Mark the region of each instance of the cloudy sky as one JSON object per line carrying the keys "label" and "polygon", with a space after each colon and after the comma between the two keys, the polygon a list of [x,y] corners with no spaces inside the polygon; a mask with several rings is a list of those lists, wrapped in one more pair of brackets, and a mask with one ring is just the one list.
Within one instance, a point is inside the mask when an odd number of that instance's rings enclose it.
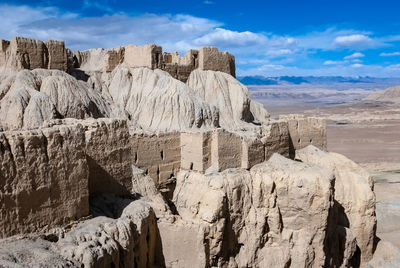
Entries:
{"label": "cloudy sky", "polygon": [[52,39],[65,40],[68,48],[81,50],[100,47],[109,48],[132,43],[137,44],[154,43],[162,45],[164,51],[178,51],[182,56],[189,49],[204,46],[216,46],[220,49],[229,51],[235,55],[238,75],[259,75],[270,76],[293,75],[326,75],[400,77],[400,3],[396,0],[365,1],[339,0],[302,0],[248,1],[190,0],[180,1],[154,0],[150,1],[140,0],[123,1],[109,0],[88,1],[54,0],[25,1],[19,0],[5,1],[0,0],[0,39],[9,39],[15,36],[24,36],[43,40]]}

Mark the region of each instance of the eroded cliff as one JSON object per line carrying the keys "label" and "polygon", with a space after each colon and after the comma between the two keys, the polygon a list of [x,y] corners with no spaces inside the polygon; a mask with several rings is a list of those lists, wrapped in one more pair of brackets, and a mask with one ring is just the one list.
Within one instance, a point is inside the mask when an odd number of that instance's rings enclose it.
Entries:
{"label": "eroded cliff", "polygon": [[[250,99],[248,89],[234,78],[234,57],[213,48],[192,49],[183,59],[175,53],[163,53],[157,45],[129,46],[108,50],[100,49],[73,53],[60,42],[44,42],[17,38],[10,43],[3,41],[0,62],[3,71],[0,75],[0,197],[1,201],[0,224],[0,266],[77,267],[228,267],[357,267],[371,259],[375,246],[375,199],[372,181],[364,170],[345,157],[327,152],[326,125],[323,119],[291,115],[272,120],[262,105]],[[22,59],[18,51],[25,51]]]}

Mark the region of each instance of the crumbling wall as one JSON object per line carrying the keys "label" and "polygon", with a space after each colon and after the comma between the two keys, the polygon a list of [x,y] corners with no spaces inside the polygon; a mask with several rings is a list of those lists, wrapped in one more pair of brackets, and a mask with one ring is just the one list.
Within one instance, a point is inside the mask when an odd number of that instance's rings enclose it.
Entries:
{"label": "crumbling wall", "polygon": [[290,137],[290,157],[294,159],[295,150],[301,149],[306,147],[309,145],[313,145],[318,148],[324,151],[327,151],[327,141],[326,124],[326,120],[321,118],[310,117],[306,118],[302,115],[294,114],[289,115],[281,115],[280,119],[288,122],[288,126]]}
{"label": "crumbling wall", "polygon": [[0,68],[6,65],[6,53],[8,46],[9,48],[10,42],[6,40],[5,40],[0,40]]}
{"label": "crumbling wall", "polygon": [[120,64],[128,68],[145,67],[152,69],[161,69],[167,72],[176,79],[186,82],[191,72],[196,69],[219,71],[230,74],[235,77],[235,60],[234,56],[227,52],[220,52],[216,47],[203,47],[199,50],[190,50],[181,58],[177,52],[170,52],[162,53],[162,47],[154,44],[148,44],[141,46],[131,45],[109,49],[91,49],[83,51],[75,51],[73,54],[65,48],[64,41],[59,41],[49,40],[45,42],[38,40],[20,37],[14,37],[11,42],[4,40],[0,40],[0,67],[14,71],[25,69],[34,69],[38,68],[51,69],[56,69],[69,72],[76,76],[83,75],[78,71],[89,72],[99,71],[102,72],[111,72]]}
{"label": "crumbling wall", "polygon": [[47,49],[48,55],[48,64],[47,68],[50,69],[59,69],[57,70],[67,71],[67,54],[64,42],[65,41],[47,40],[45,43]]}
{"label": "crumbling wall", "polygon": [[170,133],[149,134],[141,133],[133,133],[131,136],[131,142],[133,158],[133,165],[144,170],[146,175],[148,174],[158,184],[162,183],[174,177],[179,170],[181,163],[180,133],[176,132]]}
{"label": "crumbling wall", "polygon": [[231,54],[227,52],[221,52],[215,47],[203,47],[199,49],[198,60],[198,68],[201,70],[206,70],[219,71],[224,72],[230,74],[234,77],[236,77],[235,68],[235,57]]}
{"label": "crumbling wall", "polygon": [[0,238],[2,238],[21,233],[28,233],[68,223],[89,214],[88,170],[84,150],[84,130],[82,125],[65,125],[28,131],[13,131],[0,133]]}
{"label": "crumbling wall", "polygon": [[185,132],[181,133],[181,168],[189,170],[194,170],[202,172],[206,171],[212,165],[211,158],[211,149],[212,131],[194,131],[192,132]]}
{"label": "crumbling wall", "polygon": [[115,48],[106,50],[101,48],[97,49],[93,49],[82,51],[75,51],[74,54],[77,63],[77,67],[82,70],[91,72],[92,71],[111,72],[119,64],[123,62],[124,56],[124,47],[119,47]]}
{"label": "crumbling wall", "polygon": [[35,69],[37,68],[67,70],[67,57],[64,42],[60,41],[49,40],[45,43],[39,40],[20,37],[15,37],[10,42],[3,40],[1,41],[0,58],[0,65],[5,69],[16,71],[24,69]]}
{"label": "crumbling wall", "polygon": [[85,128],[85,149],[89,170],[89,191],[91,195],[106,193],[112,193],[121,196],[130,196],[132,187],[132,150],[130,142],[130,137],[126,120],[110,119],[90,119],[81,121]]}
{"label": "crumbling wall", "polygon": [[278,153],[284,156],[289,157],[290,142],[289,137],[288,123],[284,121],[271,122],[269,125],[254,129],[255,133],[241,132],[230,132],[223,129],[218,129],[206,131],[201,131],[183,132],[181,135],[181,168],[187,170],[192,170],[201,172],[205,172],[208,168],[218,171],[222,171],[229,168],[242,168],[249,169],[255,165],[263,162],[269,159],[274,153]]}
{"label": "crumbling wall", "polygon": [[255,165],[261,163],[265,161],[265,145],[262,141],[261,139],[254,137],[251,137],[247,138],[243,138],[242,142],[241,161],[241,167],[245,169],[249,169]]}
{"label": "crumbling wall", "polygon": [[189,50],[184,57],[180,57],[177,52],[167,52],[163,53],[163,64],[162,69],[167,72],[176,79],[177,79],[183,82],[186,82],[192,71],[198,68],[198,50]]}
{"label": "crumbling wall", "polygon": [[128,67],[146,67],[152,69],[161,68],[162,64],[162,47],[158,46],[154,44],[147,44],[143,46],[137,46],[132,44],[125,47],[125,52],[123,64]]}
{"label": "crumbling wall", "polygon": [[290,147],[290,140],[288,124],[286,121],[276,121],[271,123],[268,125],[263,127],[263,141],[265,144],[265,159],[268,160],[275,152],[285,157],[289,157]]}
{"label": "crumbling wall", "polygon": [[229,168],[236,168],[241,166],[242,146],[242,141],[241,137],[233,133],[226,131],[222,129],[218,129],[212,132],[211,154],[212,164],[214,170],[218,171],[222,171]]}

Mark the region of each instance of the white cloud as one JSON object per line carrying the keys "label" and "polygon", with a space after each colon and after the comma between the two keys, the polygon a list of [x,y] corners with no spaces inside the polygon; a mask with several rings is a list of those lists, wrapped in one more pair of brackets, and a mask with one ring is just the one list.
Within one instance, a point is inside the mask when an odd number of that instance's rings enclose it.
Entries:
{"label": "white cloud", "polygon": [[214,4],[214,2],[209,0],[206,0],[202,2],[205,4],[208,5]]}
{"label": "white cloud", "polygon": [[287,49],[274,49],[267,51],[266,55],[270,56],[271,57],[278,57],[287,56],[293,54],[294,52],[293,50],[289,49],[285,48]]}
{"label": "white cloud", "polygon": [[221,28],[217,28],[209,33],[201,37],[194,40],[194,44],[201,46],[209,46],[232,47],[236,47],[251,46],[265,44],[268,40],[266,36],[262,34],[255,33],[248,31],[241,32],[233,31]]}
{"label": "white cloud", "polygon": [[355,59],[365,57],[365,55],[359,52],[356,52],[352,54],[345,57],[343,58],[346,59]]}
{"label": "white cloud", "polygon": [[399,56],[400,56],[400,52],[393,52],[385,53],[387,52],[384,52],[380,53],[380,56],[384,57]]}
{"label": "white cloud", "polygon": [[[326,60],[322,66],[318,52],[324,51],[341,51],[349,49],[356,49],[360,51],[366,48],[374,48],[381,47],[400,40],[400,36],[374,37],[373,33],[359,30],[330,28],[320,31],[315,31],[300,35],[278,35],[271,33],[260,33],[249,31],[236,31],[227,27],[223,23],[205,18],[179,14],[172,15],[166,14],[162,15],[148,14],[133,16],[121,13],[99,17],[83,17],[77,14],[64,12],[56,8],[46,7],[15,6],[0,4],[0,37],[7,39],[17,36],[24,36],[43,40],[52,39],[65,40],[68,47],[74,50],[100,47],[109,48],[133,43],[139,45],[147,43],[155,43],[163,46],[163,51],[177,51],[183,55],[188,49],[204,46],[216,46],[221,50],[227,50],[236,55],[238,66],[238,73],[243,72],[248,74],[273,75],[359,75],[384,76],[400,75],[400,67],[393,65],[385,67],[376,65],[361,65],[362,52],[356,52],[348,56],[342,61]],[[100,4],[89,4],[85,7],[104,8],[100,5],[108,0],[96,1]],[[381,53],[381,56],[397,56],[399,52]],[[315,53],[318,57],[309,57]]]}
{"label": "white cloud", "polygon": [[348,63],[348,61],[336,61],[328,60],[323,63],[325,65],[338,65]]}
{"label": "white cloud", "polygon": [[356,64],[352,64],[351,67],[355,68],[359,68],[364,67],[364,65],[359,63],[354,63]]}
{"label": "white cloud", "polygon": [[374,43],[373,39],[366,35],[360,34],[353,34],[351,35],[339,36],[334,39],[334,44],[338,46],[345,47],[367,47],[373,45]]}

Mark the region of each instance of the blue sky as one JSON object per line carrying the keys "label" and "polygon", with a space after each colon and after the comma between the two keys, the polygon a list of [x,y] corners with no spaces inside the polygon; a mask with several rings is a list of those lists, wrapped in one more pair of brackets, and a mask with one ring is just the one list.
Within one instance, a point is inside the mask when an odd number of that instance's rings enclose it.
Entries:
{"label": "blue sky", "polygon": [[158,0],[146,1],[123,1],[109,0],[87,1],[57,0],[27,1],[14,0],[12,1],[0,1],[0,38],[9,39],[15,36],[23,36],[45,40],[52,38],[66,41],[66,45],[72,49],[84,49],[101,47],[108,48],[132,43],[136,44],[155,43],[163,46],[163,51],[178,51],[182,56],[189,49],[204,46],[216,46],[220,49],[229,51],[236,56],[237,70],[238,75],[261,75],[270,76],[293,75],[326,75],[400,77],[400,2],[395,0],[365,1],[320,0],[274,1],[221,1],[217,0],[175,1]]}

